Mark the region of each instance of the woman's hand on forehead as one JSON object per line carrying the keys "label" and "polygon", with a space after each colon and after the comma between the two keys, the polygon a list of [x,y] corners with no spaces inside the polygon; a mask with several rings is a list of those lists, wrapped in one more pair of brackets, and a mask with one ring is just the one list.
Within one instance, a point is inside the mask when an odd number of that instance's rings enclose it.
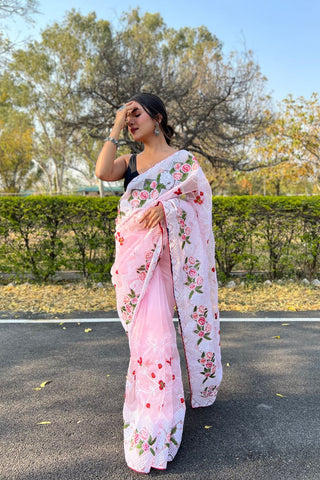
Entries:
{"label": "woman's hand on forehead", "polygon": [[137,111],[141,111],[141,107],[138,103],[134,102],[130,102],[127,106],[128,107],[126,112],[127,116],[127,117],[131,116],[137,112]]}

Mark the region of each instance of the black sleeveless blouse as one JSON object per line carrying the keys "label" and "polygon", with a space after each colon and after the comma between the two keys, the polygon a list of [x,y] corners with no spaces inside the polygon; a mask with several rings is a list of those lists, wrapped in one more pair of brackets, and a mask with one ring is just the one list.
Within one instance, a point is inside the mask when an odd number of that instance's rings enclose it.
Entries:
{"label": "black sleeveless blouse", "polygon": [[136,165],[136,155],[134,154],[132,154],[129,160],[128,168],[127,169],[125,173],[124,180],[124,189],[126,192],[127,187],[131,180],[132,180],[139,175]]}

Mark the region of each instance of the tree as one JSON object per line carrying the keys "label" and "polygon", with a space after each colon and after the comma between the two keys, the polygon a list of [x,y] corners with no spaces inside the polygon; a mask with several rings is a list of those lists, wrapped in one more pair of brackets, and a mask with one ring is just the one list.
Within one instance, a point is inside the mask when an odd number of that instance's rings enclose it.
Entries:
{"label": "tree", "polygon": [[[14,16],[18,16],[22,17],[27,21],[32,22],[32,15],[39,12],[37,11],[38,4],[38,0],[0,0],[0,26],[1,24],[1,20]],[[11,52],[15,45],[4,35],[4,33],[0,32],[0,65],[4,63],[6,55]]]}
{"label": "tree", "polygon": [[[95,14],[90,14],[86,18],[72,11],[66,17],[61,25],[55,24],[43,31],[41,42],[34,41],[28,44],[27,48],[18,50],[14,53],[12,62],[10,66],[12,83],[16,86],[16,102],[26,109],[32,117],[36,133],[35,138],[35,155],[34,159],[46,178],[49,191],[56,191],[61,193],[71,168],[86,174],[86,169],[82,167],[84,157],[92,162],[97,158],[98,150],[96,146],[97,140],[91,139],[85,148],[83,138],[87,133],[87,128],[81,128],[76,131],[72,127],[68,126],[74,118],[78,116],[78,112],[85,112],[88,107],[87,99],[78,94],[79,86],[84,83],[83,76],[95,47],[89,36],[94,36],[99,29],[103,32],[108,31],[110,23],[102,21],[95,23]],[[90,155],[89,146],[94,154]]]}
{"label": "tree", "polygon": [[[92,108],[77,119],[75,127],[86,125],[93,137],[101,137],[103,128],[111,129],[116,109],[138,91],[150,91],[162,97],[168,108],[170,116],[176,128],[175,147],[184,148],[204,157],[214,166],[228,165],[234,168],[246,168],[252,135],[262,130],[266,125],[264,113],[270,98],[264,94],[265,78],[261,75],[259,67],[253,62],[252,53],[234,54],[227,61],[223,58],[221,42],[205,27],[191,28],[187,27],[177,30],[167,28],[160,15],[147,13],[142,17],[137,9],[123,15],[122,30],[108,37],[104,43],[98,45],[98,55],[91,65],[86,84],[82,88],[82,94],[90,99]],[[125,131],[122,144],[135,148]]]}
{"label": "tree", "polygon": [[264,176],[269,183],[273,183],[277,195],[281,194],[281,189],[286,183],[293,182],[304,185],[304,190],[312,191],[312,185],[319,193],[320,167],[320,103],[319,95],[314,93],[308,101],[303,97],[294,99],[291,95],[281,102],[279,112],[261,136],[256,139],[256,146],[255,150],[257,166],[264,167],[264,171],[260,171],[260,176]]}
{"label": "tree", "polygon": [[38,6],[38,0],[0,0],[0,19],[6,18],[15,15],[21,16],[30,21],[30,15],[38,12],[37,8]]}
{"label": "tree", "polygon": [[4,124],[3,120],[0,118],[0,183],[4,192],[13,193],[21,192],[21,189],[28,186],[28,175],[32,167],[33,143],[33,130],[23,114],[12,113],[9,123]]}

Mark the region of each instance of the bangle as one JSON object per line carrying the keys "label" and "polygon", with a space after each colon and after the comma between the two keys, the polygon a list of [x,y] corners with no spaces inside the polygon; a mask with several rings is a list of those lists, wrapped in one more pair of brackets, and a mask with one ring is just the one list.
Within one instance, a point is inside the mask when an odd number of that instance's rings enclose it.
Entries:
{"label": "bangle", "polygon": [[105,142],[109,141],[115,145],[116,146],[117,146],[119,141],[114,138],[110,136],[108,136],[105,140]]}

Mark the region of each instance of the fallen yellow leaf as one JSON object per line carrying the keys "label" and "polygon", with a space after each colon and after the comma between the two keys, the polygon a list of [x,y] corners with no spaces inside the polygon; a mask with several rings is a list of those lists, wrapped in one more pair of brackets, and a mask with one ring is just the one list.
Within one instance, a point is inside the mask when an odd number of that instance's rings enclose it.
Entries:
{"label": "fallen yellow leaf", "polygon": [[208,429],[212,428],[212,426],[209,426],[207,425],[203,428]]}
{"label": "fallen yellow leaf", "polygon": [[59,325],[60,326],[64,325],[64,322],[60,322]]}
{"label": "fallen yellow leaf", "polygon": [[286,326],[290,325],[290,323],[282,323],[281,326]]}
{"label": "fallen yellow leaf", "polygon": [[43,388],[48,384],[52,382],[52,380],[47,380],[49,381],[45,381],[41,383],[40,387]]}
{"label": "fallen yellow leaf", "polygon": [[83,331],[86,333],[90,332],[93,330],[91,328],[87,328]]}
{"label": "fallen yellow leaf", "polygon": [[62,327],[63,330],[67,330],[66,329],[65,325],[64,327]]}
{"label": "fallen yellow leaf", "polygon": [[107,374],[106,376],[107,378],[110,377],[110,374]]}
{"label": "fallen yellow leaf", "polygon": [[288,310],[291,311],[296,311],[296,308],[292,306],[288,306]]}
{"label": "fallen yellow leaf", "polygon": [[38,422],[37,425],[47,425],[52,423],[49,421],[44,421],[42,422]]}
{"label": "fallen yellow leaf", "polygon": [[278,335],[276,336],[271,337],[274,339],[280,339],[280,336]]}
{"label": "fallen yellow leaf", "polygon": [[276,395],[282,398],[286,398],[287,397],[279,393],[276,393]]}
{"label": "fallen yellow leaf", "polygon": [[227,367],[230,367],[230,363],[228,361],[226,364]]}
{"label": "fallen yellow leaf", "polygon": [[37,387],[33,389],[36,390],[38,391],[41,390],[41,387]]}

